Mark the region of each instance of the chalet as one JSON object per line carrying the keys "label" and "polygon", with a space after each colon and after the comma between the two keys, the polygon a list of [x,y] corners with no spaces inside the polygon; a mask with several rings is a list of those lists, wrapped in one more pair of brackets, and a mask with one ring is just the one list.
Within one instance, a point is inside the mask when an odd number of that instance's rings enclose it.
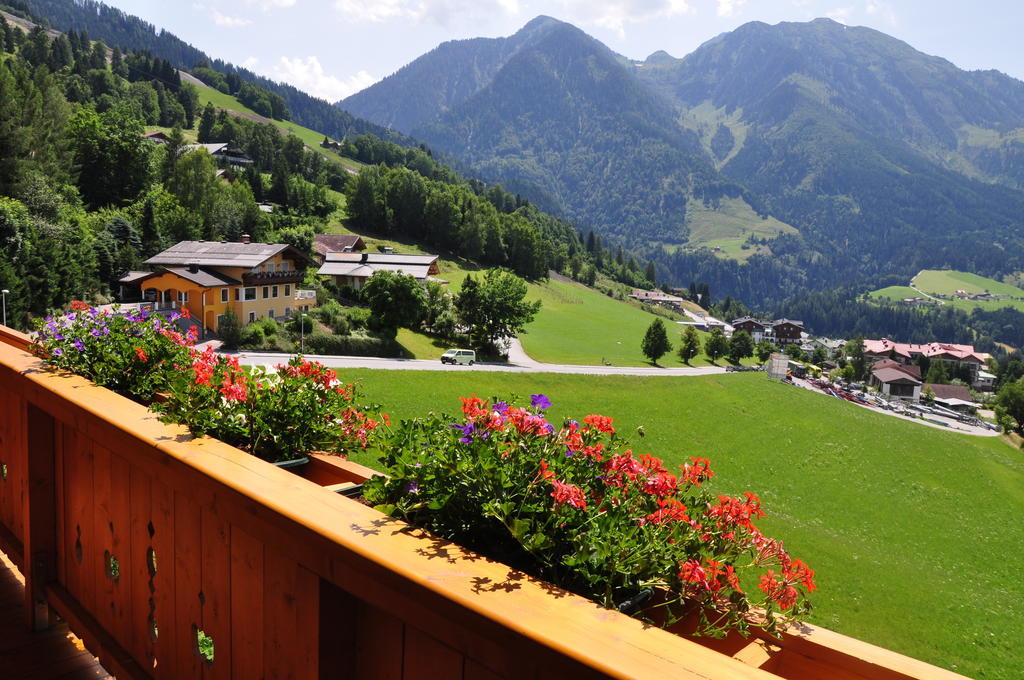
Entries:
{"label": "chalet", "polygon": [[140,136],[145,140],[157,144],[161,144],[168,143],[170,140],[169,136],[165,133],[161,131],[151,131],[153,132],[142,133]]}
{"label": "chalet", "polygon": [[774,343],[780,346],[791,344],[798,344],[802,342],[802,334],[804,330],[804,326],[802,321],[792,320],[783,318],[775,320],[771,323],[772,337]]}
{"label": "chalet", "polygon": [[883,359],[891,359],[903,364],[909,364],[923,356],[933,361],[940,360],[946,364],[947,373],[955,375],[964,367],[969,368],[972,385],[976,380],[988,357],[985,353],[977,352],[972,345],[968,345],[934,342],[926,344],[898,343],[885,338],[880,340],[864,340],[864,356],[870,361],[877,361]]}
{"label": "chalet", "polygon": [[740,318],[734,319],[731,323],[735,332],[740,331],[745,331],[749,333],[755,343],[762,341],[766,336],[766,332],[768,328],[768,324],[750,316],[745,316]]}
{"label": "chalet", "polygon": [[640,289],[633,289],[629,296],[634,299],[647,304],[656,304],[669,307],[678,308],[682,306],[683,299],[679,297],[667,294],[661,291],[648,291]]}
{"label": "chalet", "polygon": [[121,280],[122,285],[138,287],[143,299],[152,302],[156,310],[188,309],[192,318],[201,320],[205,329],[216,332],[223,316],[230,308],[243,324],[263,317],[286,318],[299,309],[304,310],[316,305],[316,292],[298,289],[303,279],[303,269],[313,263],[304,254],[288,244],[250,243],[246,237],[240,242],[184,241],[144,261],[157,268],[149,273],[131,272]]}
{"label": "chalet", "polygon": [[440,272],[436,255],[420,255],[388,253],[329,252],[325,256],[324,262],[318,271],[319,275],[332,277],[336,284],[340,286],[348,285],[357,290],[361,289],[368,278],[378,271],[392,271],[412,275],[421,283],[425,283],[429,278]]}
{"label": "chalet", "polygon": [[191,144],[183,147],[183,153],[203,148],[220,164],[239,167],[252,164],[253,162],[241,149],[231,146],[226,143],[206,143],[202,144]]}
{"label": "chalet", "polygon": [[869,384],[878,389],[882,394],[904,400],[915,402],[919,401],[922,384],[919,374],[919,367],[912,367],[918,369],[918,377],[914,376],[912,371],[907,370],[911,367],[895,362],[891,362],[881,367],[873,366]]}
{"label": "chalet", "polygon": [[327,253],[340,252],[356,252],[366,250],[366,245],[360,236],[353,234],[317,234],[314,239],[313,248],[315,259],[322,265],[326,259]]}

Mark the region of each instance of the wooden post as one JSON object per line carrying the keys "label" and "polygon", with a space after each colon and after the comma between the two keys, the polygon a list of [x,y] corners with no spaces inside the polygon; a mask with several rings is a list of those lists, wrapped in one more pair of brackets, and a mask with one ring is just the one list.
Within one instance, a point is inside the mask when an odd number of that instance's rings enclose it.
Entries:
{"label": "wooden post", "polygon": [[56,578],[56,551],[55,434],[56,422],[52,416],[32,404],[27,405],[28,492],[26,498],[24,554],[24,565],[26,608],[29,626],[34,630],[45,630],[54,621],[45,594],[45,587]]}

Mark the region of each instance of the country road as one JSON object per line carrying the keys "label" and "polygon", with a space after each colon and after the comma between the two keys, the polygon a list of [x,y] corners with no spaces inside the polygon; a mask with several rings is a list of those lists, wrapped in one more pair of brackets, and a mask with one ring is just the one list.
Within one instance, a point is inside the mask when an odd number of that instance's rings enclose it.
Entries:
{"label": "country road", "polygon": [[[473,366],[441,364],[439,359],[424,360],[363,357],[306,355],[306,358],[317,361],[331,368],[364,368],[390,370],[477,371],[524,373],[549,373],[599,375],[675,376],[693,376],[725,373],[725,367],[643,367],[591,366],[541,363],[529,358],[517,339],[511,343],[508,363],[486,362],[477,363]],[[277,353],[244,351],[237,354],[241,364],[271,366],[286,362],[292,355]]]}

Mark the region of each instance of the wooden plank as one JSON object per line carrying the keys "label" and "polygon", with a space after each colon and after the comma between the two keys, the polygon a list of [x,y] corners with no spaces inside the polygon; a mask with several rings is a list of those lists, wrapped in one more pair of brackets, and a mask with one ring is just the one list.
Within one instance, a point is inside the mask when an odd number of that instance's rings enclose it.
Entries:
{"label": "wooden plank", "polygon": [[363,601],[359,608],[359,623],[356,642],[356,661],[354,677],[359,680],[397,680],[402,678],[405,627],[402,621]]}
{"label": "wooden plank", "polygon": [[291,557],[269,550],[264,550],[264,670],[266,678],[286,680],[313,678],[317,677],[317,645],[319,618],[319,579],[315,574],[299,567]]}
{"label": "wooden plank", "polygon": [[355,643],[359,627],[358,615],[359,611],[359,601],[353,596],[337,586],[321,578],[320,582],[319,627],[318,635],[319,643],[319,679],[324,680],[341,677],[356,668],[356,650]]}
{"label": "wooden plank", "polygon": [[92,582],[95,594],[95,604],[90,610],[107,632],[115,631],[115,620],[114,581],[108,575],[108,558],[113,554],[114,528],[111,511],[112,493],[111,470],[111,451],[97,441],[92,441],[93,461],[93,493],[92,497],[94,549],[94,559],[91,563],[91,569],[85,577]]}
{"label": "wooden plank", "polygon": [[[131,599],[132,591],[134,554],[131,547],[131,513],[130,504],[131,482],[131,467],[124,457],[112,453],[109,459],[110,483],[109,511],[110,551],[116,573],[108,574],[106,579],[110,584],[112,595],[111,624],[109,631],[122,645],[131,652],[136,638],[131,616],[132,604]],[[135,656],[136,661],[143,665],[145,657]]]}
{"label": "wooden plank", "polygon": [[143,668],[151,668],[155,654],[149,619],[155,608],[153,576],[150,572],[149,551],[152,545],[148,529],[152,515],[151,478],[133,466],[129,474],[129,522],[130,558],[121,570],[130,572],[129,592],[128,627],[130,639],[126,641],[129,652]]}
{"label": "wooden plank", "polygon": [[177,621],[174,545],[174,491],[154,477],[150,487],[152,512],[150,520],[152,527],[147,526],[147,533],[151,533],[152,563],[146,567],[156,566],[152,576],[152,596],[155,607],[151,613],[152,621],[147,628],[153,642],[155,660],[155,676],[163,680],[172,680],[179,677],[177,658],[179,646],[185,647],[188,643],[179,643],[180,639],[186,638],[187,623],[179,625]]}
{"label": "wooden plank", "polygon": [[263,610],[264,552],[263,544],[239,527],[232,525],[231,530],[231,625],[232,677],[238,680],[263,677],[264,614]]}
{"label": "wooden plank", "polygon": [[406,625],[405,629],[404,646],[403,680],[433,680],[437,678],[446,678],[454,680],[460,680],[462,676],[464,657],[457,651],[445,645],[414,626]]}
{"label": "wooden plank", "polygon": [[43,587],[56,578],[57,570],[56,562],[57,554],[55,478],[56,421],[48,414],[33,406],[29,406],[27,412],[28,442],[30,453],[27,467],[29,492],[25,506],[26,527],[24,549],[26,612],[31,627],[36,630],[48,628],[52,622]]}
{"label": "wooden plank", "polygon": [[174,560],[175,596],[175,648],[171,651],[178,677],[200,678],[205,662],[201,661],[196,644],[196,632],[203,629],[202,612],[201,544],[200,509],[191,496],[181,491],[174,490],[174,537],[173,551],[165,558]]}
{"label": "wooden plank", "polygon": [[231,599],[231,568],[230,527],[218,513],[216,504],[208,501],[200,505],[202,553],[201,586],[203,595],[202,616],[202,629],[215,640],[215,658],[212,664],[204,664],[203,677],[212,680],[226,680],[231,677],[232,662]]}
{"label": "wooden plank", "polygon": [[14,446],[17,435],[15,427],[15,417],[19,412],[18,406],[20,401],[16,394],[0,385],[0,404],[5,405],[0,410],[0,463],[3,467],[3,472],[0,476],[0,523],[14,534],[15,502],[21,503],[20,494],[16,493],[15,482],[13,475],[13,470],[15,451]]}
{"label": "wooden plank", "polygon": [[493,671],[479,663],[471,659],[466,659],[463,671],[463,680],[502,680],[502,677]]}
{"label": "wooden plank", "polygon": [[66,583],[66,538],[67,534],[66,519],[66,500],[64,478],[64,450],[66,443],[67,432],[70,428],[66,427],[63,421],[57,420],[55,424],[56,442],[54,465],[56,503],[55,508],[56,534],[55,546],[56,552],[56,580],[61,583]]}

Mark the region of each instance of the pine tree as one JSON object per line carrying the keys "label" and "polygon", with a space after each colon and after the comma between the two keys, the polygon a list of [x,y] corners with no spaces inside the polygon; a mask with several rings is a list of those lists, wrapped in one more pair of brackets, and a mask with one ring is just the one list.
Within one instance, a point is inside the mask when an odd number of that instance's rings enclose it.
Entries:
{"label": "pine tree", "polygon": [[641,349],[644,355],[650,359],[656,366],[658,359],[671,350],[671,345],[663,322],[659,317],[651,323],[646,332],[641,345]]}

